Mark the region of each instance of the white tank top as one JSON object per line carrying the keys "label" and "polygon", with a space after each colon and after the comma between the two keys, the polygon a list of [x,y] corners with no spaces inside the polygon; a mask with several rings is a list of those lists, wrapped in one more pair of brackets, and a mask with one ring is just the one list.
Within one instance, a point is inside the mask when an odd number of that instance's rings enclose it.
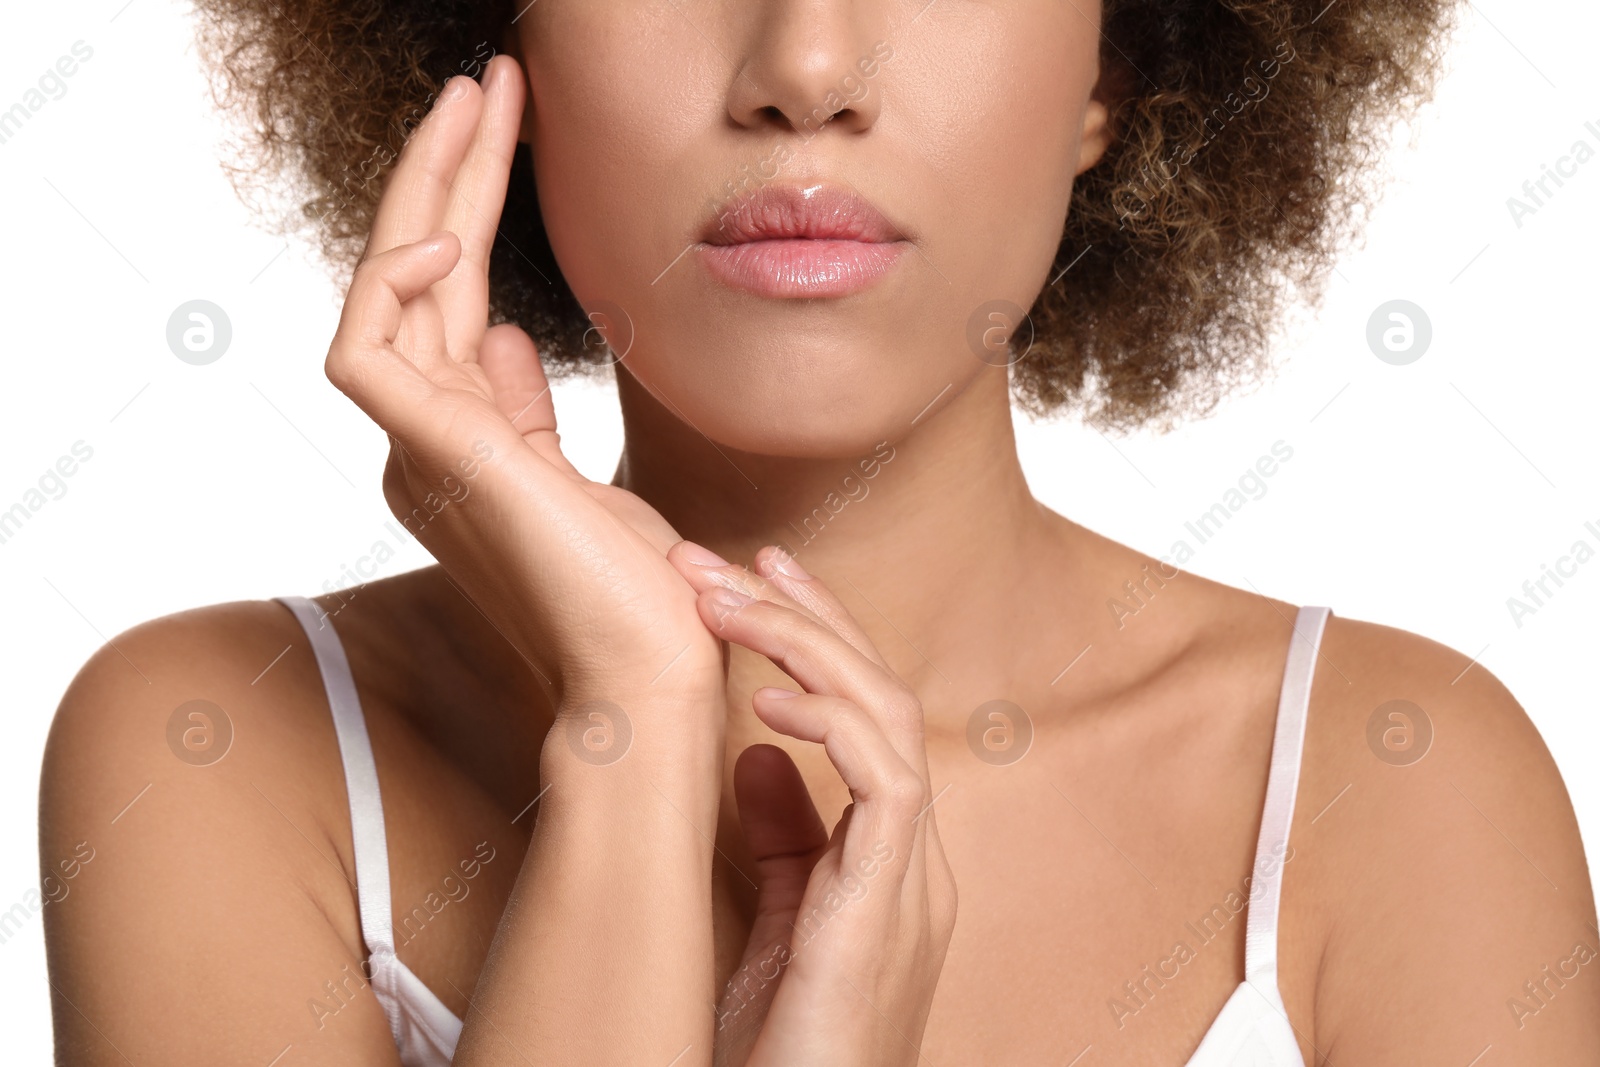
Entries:
{"label": "white tank top", "polygon": [[[1281,686],[1266,794],[1247,909],[1246,976],[1223,1007],[1184,1067],[1305,1067],[1292,1029],[1277,984],[1278,924],[1282,871],[1296,799],[1311,684],[1328,608],[1306,606],[1298,611]],[[448,1067],[464,1024],[395,954],[385,827],[375,763],[358,697],[342,645],[321,607],[304,597],[280,597],[308,634],[322,676],[342,756],[350,805],[360,919],[373,991],[386,1014],[404,1067]]]}

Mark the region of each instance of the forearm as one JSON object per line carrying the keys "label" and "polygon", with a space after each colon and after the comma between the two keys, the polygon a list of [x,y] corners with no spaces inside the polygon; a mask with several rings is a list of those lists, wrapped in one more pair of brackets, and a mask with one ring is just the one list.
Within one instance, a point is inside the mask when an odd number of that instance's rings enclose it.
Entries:
{"label": "forearm", "polygon": [[557,719],[540,762],[542,794],[531,844],[478,984],[454,1062],[467,1065],[636,1064],[659,1067],[710,1063],[714,970],[710,908],[712,853],[720,785],[721,727],[703,709],[657,708],[634,712],[630,727],[644,735],[631,737],[626,754],[607,763],[572,742],[566,719]]}

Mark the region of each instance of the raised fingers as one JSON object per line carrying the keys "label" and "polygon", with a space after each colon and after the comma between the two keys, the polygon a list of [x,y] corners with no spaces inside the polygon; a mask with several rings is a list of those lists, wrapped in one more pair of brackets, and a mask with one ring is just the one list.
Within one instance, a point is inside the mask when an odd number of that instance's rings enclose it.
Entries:
{"label": "raised fingers", "polygon": [[414,361],[401,355],[392,347],[402,327],[404,305],[424,292],[453,268],[460,250],[455,236],[441,231],[421,241],[399,246],[365,259],[355,272],[341,315],[339,328],[328,352],[325,368],[329,380],[388,431],[397,432],[420,402],[436,389]]}
{"label": "raised fingers", "polygon": [[685,540],[670,551],[667,556],[698,594],[717,586],[734,589],[757,599],[772,600],[798,609],[830,628],[870,661],[888,672],[887,664],[857,622],[824,584],[806,573],[790,555],[776,546],[768,546],[757,553],[755,562],[757,573],[727,562],[705,548]]}
{"label": "raised fingers", "polygon": [[821,621],[830,626],[871,660],[886,669],[888,665],[857,621],[827,586],[812,577],[791,554],[776,546],[767,546],[758,552],[754,561],[756,571],[779,588],[791,599]]}
{"label": "raised fingers", "polygon": [[929,812],[931,797],[924,777],[900,756],[878,723],[853,702],[835,697],[793,692],[768,686],[753,693],[753,707],[759,718],[777,732],[823,745],[830,760],[851,792],[852,800],[832,835],[829,852],[817,864],[817,874],[808,885],[807,898],[814,901],[837,890],[856,900],[865,888],[861,878],[872,878],[888,864],[897,871],[888,884],[899,886],[895,891],[873,894],[879,905],[856,915],[867,923],[850,922],[849,953],[877,951],[876,938],[888,934],[906,915],[919,914],[927,895],[921,877],[907,877],[922,868],[923,843],[936,837]]}
{"label": "raised fingers", "polygon": [[777,732],[823,745],[832,764],[850,791],[853,803],[835,831],[837,875],[857,869],[864,862],[885,861],[899,856],[906,863],[916,852],[925,827],[918,819],[930,801],[926,779],[898,753],[878,723],[853,702],[835,697],[797,693],[769,686],[755,691],[752,705],[758,717]]}
{"label": "raised fingers", "polygon": [[387,182],[375,216],[367,255],[378,254],[443,228],[457,234],[463,252],[454,270],[437,284],[434,295],[439,304],[443,350],[457,363],[475,360],[487,322],[489,260],[502,211],[520,124],[524,93],[520,67],[509,57],[500,56],[488,63],[482,88],[467,75],[450,79],[401,155]]}
{"label": "raised fingers", "polygon": [[459,167],[449,179],[450,191],[444,208],[443,227],[456,233],[462,239],[464,264],[485,274],[503,206],[513,156],[516,148],[525,89],[518,63],[507,56],[498,56],[491,60],[484,74],[481,113]]}
{"label": "raised fingers", "polygon": [[444,316],[447,349],[457,360],[472,360],[486,321],[490,256],[503,208],[523,107],[524,85],[519,65],[509,57],[498,56],[491,60],[483,77],[481,113],[460,166],[451,177],[441,225],[461,238],[463,255],[453,273],[437,288]]}
{"label": "raised fingers", "polygon": [[876,720],[854,702],[834,696],[795,693],[778,687],[764,687],[753,694],[753,710],[762,721],[779,733],[823,745],[856,803],[874,805],[876,811],[904,814],[907,826],[925,801],[926,783],[896,750]]}
{"label": "raised fingers", "polygon": [[[716,636],[766,656],[809,692],[846,698],[866,709],[884,729],[903,758],[927,777],[921,706],[913,694],[887,666],[843,606],[814,577],[801,578],[782,568],[770,548],[759,555],[773,579],[763,579],[718,557],[704,547],[686,541],[672,547],[667,557],[699,595],[701,617]],[[820,616],[790,597],[786,589],[792,589],[818,608]]]}
{"label": "raised fingers", "polygon": [[375,216],[366,253],[369,257],[418,240],[442,228],[452,185],[475,133],[484,105],[482,92],[472,78],[461,75],[448,80],[429,112],[404,148],[388,179]]}
{"label": "raised fingers", "polygon": [[901,758],[926,780],[927,770],[921,707],[914,694],[892,673],[872,662],[830,628],[791,607],[768,600],[756,600],[736,590],[718,586],[701,594],[698,601],[702,619],[715,635],[765,656],[812,694],[841,698],[864,710]]}

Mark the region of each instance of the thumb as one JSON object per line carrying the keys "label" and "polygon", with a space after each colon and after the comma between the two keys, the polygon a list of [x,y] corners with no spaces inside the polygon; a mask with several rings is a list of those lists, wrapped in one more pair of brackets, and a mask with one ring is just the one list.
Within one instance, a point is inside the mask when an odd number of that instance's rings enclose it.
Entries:
{"label": "thumb", "polygon": [[514,324],[504,323],[489,328],[480,345],[476,362],[488,381],[496,405],[521,436],[545,459],[567,473],[575,472],[561,451],[552,394],[535,343],[526,332]]}

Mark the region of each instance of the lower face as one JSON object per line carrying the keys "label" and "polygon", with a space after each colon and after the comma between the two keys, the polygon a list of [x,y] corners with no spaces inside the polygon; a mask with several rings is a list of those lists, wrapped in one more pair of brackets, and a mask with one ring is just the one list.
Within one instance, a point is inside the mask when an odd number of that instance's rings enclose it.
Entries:
{"label": "lower face", "polygon": [[956,396],[979,375],[1005,373],[994,345],[997,307],[1029,308],[1050,276],[1068,206],[1098,64],[1098,5],[1044,0],[681,0],[541,0],[516,23],[530,90],[528,127],[546,230],[565,277],[585,309],[606,316],[626,371],[687,423],[725,447],[773,456],[851,456],[882,440],[899,438],[931,403]]}

